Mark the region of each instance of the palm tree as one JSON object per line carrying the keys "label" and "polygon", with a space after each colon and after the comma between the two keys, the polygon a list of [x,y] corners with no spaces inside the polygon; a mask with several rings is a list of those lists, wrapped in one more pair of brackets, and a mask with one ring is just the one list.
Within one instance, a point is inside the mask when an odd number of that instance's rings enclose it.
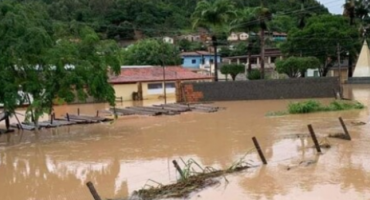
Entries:
{"label": "palm tree", "polygon": [[306,23],[306,19],[312,16],[312,13],[305,9],[304,4],[305,0],[301,0],[301,9],[299,13],[298,14],[298,28],[303,29],[305,27]]}
{"label": "palm tree", "polygon": [[271,20],[272,15],[269,9],[263,6],[263,4],[261,4],[261,6],[256,8],[256,17],[258,20],[260,28],[260,32],[261,48],[260,56],[261,70],[261,79],[264,79],[264,75],[265,53],[265,32],[267,29],[267,21],[270,20]]}
{"label": "palm tree", "polygon": [[203,0],[198,2],[194,12],[191,17],[193,22],[193,28],[200,27],[207,28],[212,34],[212,39],[214,50],[214,56],[215,76],[215,80],[217,83],[218,79],[217,54],[217,31],[223,26],[229,24],[231,20],[235,17],[235,9],[233,3],[228,0],[221,0],[211,1]]}
{"label": "palm tree", "polygon": [[347,0],[345,4],[343,5],[344,9],[343,15],[350,18],[350,25],[353,25],[354,20],[355,16],[355,5],[353,0]]}
{"label": "palm tree", "polygon": [[[260,49],[261,77],[263,80],[264,76],[264,70],[265,48],[265,32],[267,29],[267,21],[271,20],[272,15],[269,9],[263,6],[263,2],[261,2],[261,6],[260,7],[248,8],[242,10],[238,12],[238,16],[234,23],[237,25],[233,26],[237,29],[247,30],[249,31],[256,30],[260,30]],[[250,42],[248,45],[250,50],[251,50],[253,45],[250,40]],[[251,70],[251,65],[249,61],[248,72],[252,71]],[[250,61],[250,52],[249,54],[249,59]]]}
{"label": "palm tree", "polygon": [[[243,9],[238,10],[236,19],[231,23],[232,30],[248,31],[249,32],[256,30],[259,28],[256,17],[255,18],[256,9],[252,7],[248,7]],[[248,38],[248,45],[247,43],[248,49],[248,60],[249,60],[248,64],[248,68],[247,70],[248,74],[250,74],[252,70],[251,63],[251,53],[254,46],[254,41],[253,43],[252,38]]]}

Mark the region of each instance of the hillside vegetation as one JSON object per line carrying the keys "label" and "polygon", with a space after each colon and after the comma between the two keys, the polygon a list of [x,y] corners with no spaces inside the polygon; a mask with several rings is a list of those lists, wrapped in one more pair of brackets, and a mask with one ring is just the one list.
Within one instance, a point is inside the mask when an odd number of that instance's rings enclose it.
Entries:
{"label": "hillside vegetation", "polygon": [[[135,34],[138,37],[146,36],[150,37],[166,35],[178,35],[179,33],[191,31],[191,16],[199,0],[104,0],[57,0],[31,0],[27,1],[40,1],[44,2],[51,17],[55,20],[67,22],[74,21],[92,26],[103,38],[108,38],[120,40],[130,40],[135,38]],[[281,28],[281,20],[286,20],[287,17],[298,23],[298,16],[297,12],[301,7],[301,0],[230,0],[235,6],[235,8],[254,7],[262,5],[270,9],[273,14],[281,14],[285,13],[285,17],[278,21],[276,26],[271,26],[271,29],[277,29],[277,31],[287,31]],[[304,5],[305,9],[315,14],[321,14],[328,13],[328,10],[315,0],[305,0]],[[23,2],[25,0],[18,0]],[[215,0],[209,0],[210,2]]]}

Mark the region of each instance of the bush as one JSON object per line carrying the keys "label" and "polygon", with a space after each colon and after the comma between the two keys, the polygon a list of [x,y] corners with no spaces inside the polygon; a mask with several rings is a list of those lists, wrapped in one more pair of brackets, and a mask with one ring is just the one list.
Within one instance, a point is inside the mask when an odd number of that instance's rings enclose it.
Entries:
{"label": "bush", "polygon": [[260,71],[256,69],[252,69],[250,73],[248,73],[247,78],[250,80],[257,80],[261,79],[261,73]]}
{"label": "bush", "polygon": [[358,109],[362,109],[366,106],[358,102],[336,101],[331,102],[328,106],[323,106],[320,102],[313,100],[307,100],[309,101],[290,103],[288,106],[288,111],[290,114],[307,113],[317,112],[324,111],[336,111],[347,110]]}
{"label": "bush", "polygon": [[313,100],[307,100],[309,101],[302,102],[290,103],[288,106],[288,111],[290,114],[307,113],[316,112],[321,110],[322,108],[321,103],[317,101]]}

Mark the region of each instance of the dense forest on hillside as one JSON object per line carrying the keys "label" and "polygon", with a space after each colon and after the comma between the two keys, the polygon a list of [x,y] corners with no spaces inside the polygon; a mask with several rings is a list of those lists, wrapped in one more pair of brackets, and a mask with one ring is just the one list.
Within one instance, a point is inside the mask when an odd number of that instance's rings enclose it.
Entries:
{"label": "dense forest on hillside", "polygon": [[[191,32],[191,16],[195,9],[196,5],[199,0],[109,0],[57,0],[18,0],[21,1],[42,1],[46,4],[48,12],[53,19],[66,22],[73,21],[86,24],[93,27],[103,38],[107,38],[121,40],[130,40],[135,38],[135,34],[140,37],[141,35],[148,36],[177,35],[181,32]],[[273,14],[283,14],[296,20],[298,14],[297,13],[301,8],[302,0],[230,0],[235,4],[235,8],[252,7],[263,5],[271,10]],[[312,14],[319,14],[328,13],[327,9],[315,0],[304,0],[304,8]]]}

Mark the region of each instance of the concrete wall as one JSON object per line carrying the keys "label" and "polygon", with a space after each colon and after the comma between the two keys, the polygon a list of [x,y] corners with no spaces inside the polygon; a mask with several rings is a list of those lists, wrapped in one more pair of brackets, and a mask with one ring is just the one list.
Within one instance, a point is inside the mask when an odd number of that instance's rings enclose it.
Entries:
{"label": "concrete wall", "polygon": [[339,91],[339,81],[337,77],[332,77],[328,78],[303,78],[279,80],[263,80],[247,81],[225,82],[201,83],[188,83],[182,85],[186,100],[190,102],[203,101],[220,101],[243,100],[257,100],[280,99],[289,99],[312,98],[318,98],[335,97],[335,91]]}

